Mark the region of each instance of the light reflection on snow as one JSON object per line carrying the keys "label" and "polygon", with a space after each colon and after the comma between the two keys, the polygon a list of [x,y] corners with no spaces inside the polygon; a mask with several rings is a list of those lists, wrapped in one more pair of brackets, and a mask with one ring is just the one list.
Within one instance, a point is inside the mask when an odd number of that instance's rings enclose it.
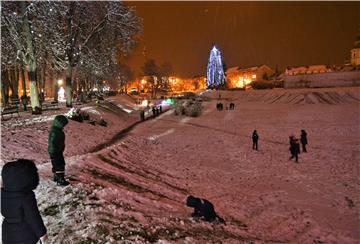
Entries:
{"label": "light reflection on snow", "polygon": [[147,138],[152,141],[159,139],[161,137],[171,134],[175,132],[175,130],[176,129],[172,128],[170,129],[169,129],[166,131],[160,134],[156,135],[154,135]]}
{"label": "light reflection on snow", "polygon": [[56,114],[54,115],[47,115],[34,117],[26,119],[23,119],[21,118],[7,122],[2,121],[1,125],[5,127],[11,128],[19,126],[23,126],[46,122],[51,121],[55,118]]}

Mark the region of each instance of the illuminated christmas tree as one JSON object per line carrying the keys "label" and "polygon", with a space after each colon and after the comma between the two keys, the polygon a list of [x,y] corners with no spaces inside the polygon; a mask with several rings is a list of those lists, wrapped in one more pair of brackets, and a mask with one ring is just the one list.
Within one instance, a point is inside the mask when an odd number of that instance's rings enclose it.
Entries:
{"label": "illuminated christmas tree", "polygon": [[207,69],[207,86],[209,89],[218,88],[224,85],[225,81],[225,77],[223,68],[223,64],[222,60],[221,53],[217,47],[213,46],[212,50],[210,51],[210,55],[208,64]]}

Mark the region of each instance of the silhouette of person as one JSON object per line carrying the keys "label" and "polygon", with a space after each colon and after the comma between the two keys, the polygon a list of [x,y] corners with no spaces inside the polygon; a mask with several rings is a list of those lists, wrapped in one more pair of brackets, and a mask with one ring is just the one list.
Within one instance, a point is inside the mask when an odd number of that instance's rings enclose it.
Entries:
{"label": "silhouette of person", "polygon": [[253,150],[258,150],[258,141],[259,137],[257,133],[257,130],[254,130],[252,136],[253,146]]}
{"label": "silhouette of person", "polygon": [[307,139],[307,135],[306,131],[302,129],[301,132],[301,136],[300,141],[302,145],[302,150],[303,152],[307,152],[306,147],[306,146],[308,143]]}

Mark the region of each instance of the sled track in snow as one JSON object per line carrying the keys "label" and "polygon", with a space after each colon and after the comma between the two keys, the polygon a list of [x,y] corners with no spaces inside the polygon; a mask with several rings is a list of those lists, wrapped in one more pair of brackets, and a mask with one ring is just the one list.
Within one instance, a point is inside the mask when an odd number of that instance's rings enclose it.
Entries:
{"label": "sled track in snow", "polygon": [[[139,124],[152,119],[158,119],[160,118],[156,117],[151,116],[147,118],[146,117],[144,121],[138,121],[132,124],[128,127],[120,131],[114,136],[109,140],[103,143],[98,145],[91,150],[89,151],[92,153],[97,152],[101,150],[114,144],[120,140],[125,138],[128,134],[130,132]],[[169,111],[170,110],[164,110],[163,114]]]}

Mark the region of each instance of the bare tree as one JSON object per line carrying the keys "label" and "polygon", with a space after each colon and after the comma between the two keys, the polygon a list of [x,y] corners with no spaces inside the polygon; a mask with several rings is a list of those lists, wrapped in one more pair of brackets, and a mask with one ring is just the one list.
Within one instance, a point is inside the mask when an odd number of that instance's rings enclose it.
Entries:
{"label": "bare tree", "polygon": [[151,92],[153,97],[155,97],[157,92],[157,90],[159,87],[159,81],[160,75],[159,68],[154,59],[147,59],[145,62],[143,68],[142,66],[142,71],[144,76],[149,76],[150,79],[149,80],[151,87]]}
{"label": "bare tree", "polygon": [[169,82],[169,78],[172,74],[173,76],[173,70],[172,66],[170,62],[165,62],[161,65],[160,70],[161,79],[161,83],[160,85],[162,89],[168,90],[170,86]]}
{"label": "bare tree", "polygon": [[61,16],[60,22],[62,26],[62,35],[66,37],[66,60],[67,64],[66,71],[66,89],[67,99],[66,103],[68,107],[72,107],[72,94],[73,72],[74,68],[78,66],[81,60],[83,63],[90,62],[83,59],[88,57],[93,61],[97,61],[98,54],[95,52],[100,50],[95,46],[106,45],[107,37],[110,32],[116,37],[116,42],[121,44],[123,51],[127,51],[134,43],[134,36],[140,32],[140,24],[134,10],[129,8],[119,1],[109,2],[74,2],[61,2],[60,10]]}
{"label": "bare tree", "polygon": [[[34,112],[36,107],[40,108],[36,79],[37,67],[35,50],[34,45],[34,34],[35,32],[32,28],[31,24],[33,23],[32,19],[33,19],[34,4],[25,2],[4,2],[1,9],[2,13],[2,20],[1,18],[2,25],[7,31],[13,43],[16,48],[17,53],[17,57],[21,59],[25,64],[28,75],[30,86],[30,90],[31,106]],[[37,112],[41,112],[39,109]]]}

